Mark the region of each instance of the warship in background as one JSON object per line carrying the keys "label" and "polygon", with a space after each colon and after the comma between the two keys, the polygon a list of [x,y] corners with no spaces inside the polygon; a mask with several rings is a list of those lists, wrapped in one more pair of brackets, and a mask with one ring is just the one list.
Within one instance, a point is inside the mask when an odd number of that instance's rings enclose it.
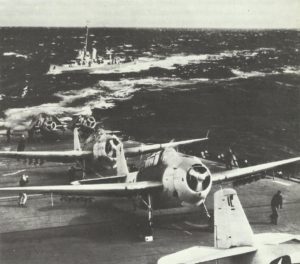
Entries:
{"label": "warship in background", "polygon": [[101,56],[97,54],[97,49],[93,46],[91,53],[88,49],[88,38],[89,30],[87,26],[86,27],[85,44],[83,49],[79,50],[76,59],[71,61],[71,63],[60,65],[50,65],[50,68],[47,74],[59,74],[71,72],[85,72],[89,73],[95,70],[112,71],[117,70],[123,65],[128,65],[137,63],[132,56],[125,56],[123,57],[115,55],[113,49],[106,49],[106,57]]}

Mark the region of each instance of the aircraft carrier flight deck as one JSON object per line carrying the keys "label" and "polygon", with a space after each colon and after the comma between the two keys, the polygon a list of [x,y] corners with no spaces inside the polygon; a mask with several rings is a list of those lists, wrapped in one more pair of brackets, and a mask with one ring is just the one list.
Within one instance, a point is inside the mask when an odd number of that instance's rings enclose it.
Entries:
{"label": "aircraft carrier flight deck", "polygon": [[[5,264],[16,263],[31,264],[48,263],[156,263],[160,257],[194,245],[213,245],[213,232],[207,225],[205,214],[200,210],[173,209],[154,211],[154,242],[144,242],[139,235],[137,221],[142,214],[141,210],[134,212],[130,202],[123,198],[97,198],[89,199],[74,197],[64,197],[56,195],[30,195],[25,208],[18,206],[18,195],[14,193],[10,195],[1,195],[0,200],[0,210],[1,214],[0,229],[0,262]],[[300,209],[300,199],[298,194],[300,190],[300,184],[293,181],[277,178],[267,178],[259,181],[239,186],[236,189],[254,232],[277,232],[300,233],[299,213]],[[11,186],[18,186],[19,177],[24,173],[28,174],[31,185],[69,184],[68,165],[56,163],[46,163],[40,166],[27,165],[22,162],[1,160],[0,182],[2,187]],[[279,225],[271,225],[269,217],[271,212],[270,199],[277,190],[281,190],[284,197],[283,209],[280,210]],[[207,205],[209,210],[213,209],[212,192],[208,197]],[[62,148],[68,145],[68,143],[61,144],[57,147]],[[220,188],[217,184],[213,190]],[[32,148],[38,148],[33,143]]]}

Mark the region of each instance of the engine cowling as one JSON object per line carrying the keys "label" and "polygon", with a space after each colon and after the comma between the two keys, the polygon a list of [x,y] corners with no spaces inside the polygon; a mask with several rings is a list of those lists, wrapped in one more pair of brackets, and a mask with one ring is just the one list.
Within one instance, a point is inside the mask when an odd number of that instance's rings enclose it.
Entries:
{"label": "engine cowling", "polygon": [[107,134],[100,136],[94,145],[93,148],[94,159],[98,159],[102,157],[105,157],[111,160],[112,161],[116,159],[116,154],[117,148],[121,142],[115,135],[105,135]]}
{"label": "engine cowling", "polygon": [[56,131],[62,126],[55,117],[48,115],[44,113],[42,113],[32,118],[31,123],[28,128],[28,137],[31,138],[32,138],[34,134],[37,134],[45,132],[51,132]]}
{"label": "engine cowling", "polygon": [[43,124],[44,128],[45,128],[50,131],[53,131],[57,129],[57,125],[55,121],[51,120],[46,120]]}
{"label": "engine cowling", "polygon": [[211,189],[212,183],[211,174],[208,168],[200,162],[194,164],[190,166],[180,166],[177,168],[173,168],[169,167],[165,172],[163,179],[164,188],[166,192],[174,197],[177,197],[181,201],[182,205],[191,206],[197,206],[204,202],[207,196]]}
{"label": "engine cowling", "polygon": [[96,119],[92,116],[83,116],[81,115],[77,117],[74,122],[74,126],[83,129],[89,129],[94,130],[97,124]]}
{"label": "engine cowling", "polygon": [[96,125],[96,121],[94,117],[93,116],[89,116],[89,118],[88,116],[84,124],[85,125],[91,128],[92,129],[94,129]]}

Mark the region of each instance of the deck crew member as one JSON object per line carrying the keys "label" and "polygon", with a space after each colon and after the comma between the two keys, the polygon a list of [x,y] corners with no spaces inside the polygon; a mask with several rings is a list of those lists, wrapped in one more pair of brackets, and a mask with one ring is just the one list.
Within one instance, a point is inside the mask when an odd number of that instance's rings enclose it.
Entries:
{"label": "deck crew member", "polygon": [[231,170],[232,168],[232,152],[231,148],[229,148],[225,155],[224,159],[226,167],[226,169]]}
{"label": "deck crew member", "polygon": [[[27,201],[27,194],[24,192],[20,193],[19,194],[19,206],[20,206],[24,207]],[[23,174],[20,179],[19,183],[20,187],[23,187],[27,185],[29,181],[28,176],[29,175]]]}
{"label": "deck crew member", "polygon": [[236,156],[230,147],[229,146],[227,153],[225,155],[224,159],[226,167],[226,169],[230,170],[234,167],[239,167],[239,166]]}
{"label": "deck crew member", "polygon": [[7,143],[10,143],[11,139],[11,128],[7,128],[6,135],[7,139]]}
{"label": "deck crew member", "polygon": [[18,151],[24,151],[25,147],[25,135],[22,135],[18,143],[17,150]]}
{"label": "deck crew member", "polygon": [[271,223],[277,225],[279,215],[278,212],[279,208],[282,209],[283,198],[281,192],[282,191],[278,191],[273,197],[271,201],[271,203],[272,213],[270,217],[271,217]]}

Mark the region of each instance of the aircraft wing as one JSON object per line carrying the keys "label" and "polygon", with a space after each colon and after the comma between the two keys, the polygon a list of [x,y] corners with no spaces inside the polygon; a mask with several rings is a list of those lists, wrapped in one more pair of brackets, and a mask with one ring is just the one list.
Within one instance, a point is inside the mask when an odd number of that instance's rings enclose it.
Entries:
{"label": "aircraft wing", "polygon": [[73,150],[69,151],[0,151],[0,157],[7,158],[23,159],[27,159],[31,160],[38,159],[47,161],[60,162],[72,162],[77,160],[81,158],[86,158],[92,155],[93,154],[89,151],[82,151]]}
{"label": "aircraft wing", "polygon": [[71,182],[72,185],[76,185],[93,184],[102,184],[113,183],[117,183],[125,180],[127,176],[128,175],[120,175],[118,176],[103,176],[98,178],[86,179],[75,181]]}
{"label": "aircraft wing", "polygon": [[300,243],[300,235],[296,235],[287,233],[261,233],[259,234],[255,234],[255,240],[262,244],[276,245],[284,243],[291,241],[298,241],[296,242]]}
{"label": "aircraft wing", "polygon": [[211,247],[199,246],[195,246],[190,248],[165,256],[159,259],[157,263],[160,264],[170,264],[168,263],[176,264],[180,264],[184,263],[187,264],[202,263],[206,262],[220,259],[228,257],[235,256],[252,252],[257,250],[253,247],[239,247],[227,249],[220,249]]}
{"label": "aircraft wing", "polygon": [[0,192],[9,192],[16,191],[14,192],[37,193],[48,193],[68,195],[74,195],[97,196],[127,196],[143,192],[143,191],[156,190],[163,188],[162,182],[143,181],[145,182],[125,183],[116,183],[98,184],[72,185],[42,186],[20,187],[14,187],[0,188]]}
{"label": "aircraft wing", "polygon": [[194,143],[203,141],[208,140],[208,137],[204,137],[206,138],[201,138],[188,140],[173,142],[166,143],[160,144],[155,144],[149,145],[141,144],[140,146],[136,147],[132,147],[124,148],[124,149],[126,156],[131,156],[142,154],[144,154],[157,151],[162,150],[166,148],[174,148],[182,145],[186,145]]}
{"label": "aircraft wing", "polygon": [[256,165],[243,168],[239,168],[225,171],[221,172],[213,173],[212,178],[214,183],[215,182],[231,181],[246,175],[253,174],[263,171],[264,171],[280,166],[295,162],[300,161],[300,157],[295,157],[297,158],[292,158],[279,161],[271,162],[263,164]]}

